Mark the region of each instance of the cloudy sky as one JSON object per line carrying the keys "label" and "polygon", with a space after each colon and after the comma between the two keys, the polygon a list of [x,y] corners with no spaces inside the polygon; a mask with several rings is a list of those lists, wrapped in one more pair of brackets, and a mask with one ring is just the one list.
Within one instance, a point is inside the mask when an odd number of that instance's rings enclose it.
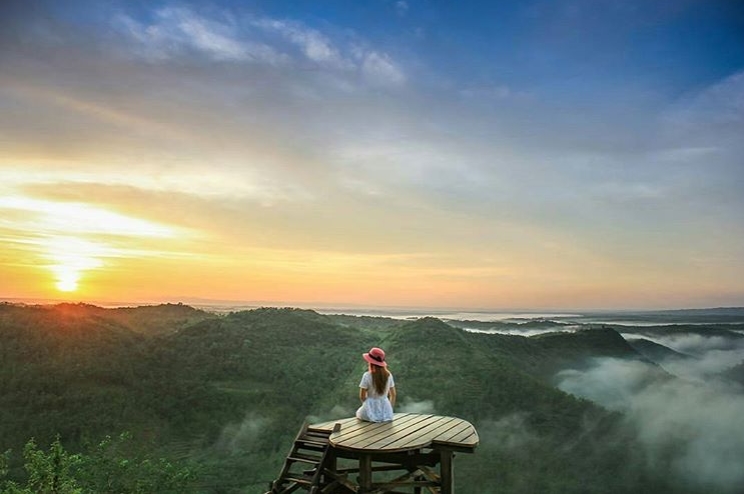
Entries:
{"label": "cloudy sky", "polygon": [[302,304],[487,308],[660,308],[744,305],[744,7],[738,0],[598,0],[471,2],[420,0],[313,1],[72,1],[5,0],[0,9],[0,297],[140,302],[206,299]]}

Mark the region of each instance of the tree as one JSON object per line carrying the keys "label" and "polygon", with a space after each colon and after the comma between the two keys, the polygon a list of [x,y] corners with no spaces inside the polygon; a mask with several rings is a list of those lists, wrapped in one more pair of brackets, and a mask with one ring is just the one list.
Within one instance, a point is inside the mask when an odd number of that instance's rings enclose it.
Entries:
{"label": "tree", "polygon": [[[33,438],[25,445],[23,454],[26,462],[24,467],[28,475],[26,486],[22,487],[15,483],[8,481],[3,488],[3,494],[83,494],[84,490],[79,485],[72,472],[81,463],[81,456],[67,453],[62,446],[58,435],[50,445],[48,453],[38,448]],[[0,474],[7,475],[7,460],[9,453],[7,451],[0,466]]]}
{"label": "tree", "polygon": [[[163,458],[155,459],[135,453],[130,447],[131,434],[124,433],[115,438],[108,436],[96,446],[90,454],[71,454],[64,449],[58,435],[50,446],[48,452],[41,450],[33,439],[29,440],[24,448],[25,470],[28,476],[25,485],[7,480],[0,487],[0,494],[91,494],[103,492],[114,492],[124,494],[142,494],[156,492],[184,492],[195,478],[193,471],[187,467],[175,464]],[[7,476],[10,450],[0,455],[0,479]]]}

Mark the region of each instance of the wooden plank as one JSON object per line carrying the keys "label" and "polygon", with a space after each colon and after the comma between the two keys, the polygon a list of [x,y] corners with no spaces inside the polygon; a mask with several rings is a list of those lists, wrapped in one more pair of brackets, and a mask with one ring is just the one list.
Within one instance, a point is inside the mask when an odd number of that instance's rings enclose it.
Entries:
{"label": "wooden plank", "polygon": [[346,445],[362,440],[365,437],[370,437],[382,433],[390,428],[390,425],[384,426],[381,424],[371,424],[363,429],[359,429],[343,436],[335,437],[331,440],[331,444],[335,447],[346,448]]}
{"label": "wooden plank", "polygon": [[478,437],[476,431],[472,427],[468,430],[464,431],[450,439],[450,442],[455,443],[461,445],[466,445],[468,444],[477,445]]}
{"label": "wooden plank", "polygon": [[456,419],[441,417],[436,417],[436,420],[426,423],[420,423],[416,429],[403,431],[387,438],[383,441],[378,441],[373,444],[368,445],[369,448],[383,450],[405,449],[416,447],[427,447],[431,441],[431,439],[442,427],[446,427],[449,422]]}
{"label": "wooden plank", "polygon": [[340,433],[331,437],[331,441],[335,446],[344,447],[348,447],[357,443],[365,438],[373,437],[382,434],[389,433],[389,431],[398,430],[402,428],[407,427],[430,416],[426,415],[418,415],[412,414],[394,422],[382,423],[365,423],[369,425],[362,428],[346,433]]}
{"label": "wooden plank", "polygon": [[385,423],[378,423],[358,421],[355,423],[350,425],[331,435],[335,441],[343,440],[344,438],[351,437],[356,435],[363,434],[381,427],[385,427]]}
{"label": "wooden plank", "polygon": [[340,430],[330,434],[329,443],[335,448],[361,452],[372,451],[385,452],[404,451],[439,445],[455,448],[464,452],[469,452],[480,442],[477,433],[471,424],[459,418],[429,415],[402,413],[396,413],[392,422],[377,423],[361,421],[354,417],[315,424],[308,427],[312,430],[332,431],[336,424],[341,424]]}
{"label": "wooden plank", "polygon": [[400,425],[419,418],[421,416],[414,414],[405,414],[389,422],[382,422],[378,423],[361,421],[357,421],[357,423],[346,427],[342,427],[341,431],[331,434],[331,443],[336,444],[348,441],[352,438],[360,435],[372,433],[374,431],[388,427]]}
{"label": "wooden plank", "polygon": [[[379,423],[363,421],[355,419],[353,423],[343,424],[340,431],[330,434],[334,439],[338,440],[348,436],[356,435],[365,431],[371,428],[372,430],[384,426],[390,422],[383,422]],[[405,420],[407,418],[402,416],[401,420]]]}
{"label": "wooden plank", "polygon": [[457,425],[443,432],[436,438],[436,442],[447,442],[453,440],[451,439],[464,431],[470,430],[472,427],[467,421],[458,420]]}
{"label": "wooden plank", "polygon": [[[349,417],[351,418],[346,418],[329,421],[313,424],[307,427],[312,430],[333,431],[333,428],[336,423],[341,423],[343,429],[344,428],[359,423],[370,423],[361,420],[355,417]],[[394,413],[394,420],[400,419],[406,416],[413,415],[417,414],[405,413]]]}
{"label": "wooden plank", "polygon": [[408,435],[430,423],[436,422],[438,418],[435,416],[424,416],[422,415],[406,423],[401,427],[395,426],[375,431],[375,433],[362,435],[354,440],[344,444],[344,447],[348,447],[358,449],[373,450],[377,448],[370,447],[371,444],[383,441],[387,438],[392,436],[394,437]]}
{"label": "wooden plank", "polygon": [[386,450],[405,449],[416,447],[425,447],[429,446],[434,438],[443,430],[447,430],[455,425],[458,419],[449,417],[440,417],[437,421],[424,425],[407,435],[398,435],[389,439],[393,440],[385,443],[379,441],[368,446],[369,448]]}
{"label": "wooden plank", "polygon": [[435,431],[442,425],[442,421],[437,418],[432,421],[418,423],[417,427],[399,431],[394,434],[381,438],[373,443],[367,445],[367,448],[388,451],[407,447],[414,448],[420,448],[428,446],[430,439],[423,437],[428,431]]}
{"label": "wooden plank", "polygon": [[424,477],[431,481],[439,483],[441,482],[441,478],[439,474],[438,474],[430,468],[425,466],[422,466],[418,468],[423,472]]}
{"label": "wooden plank", "polygon": [[479,444],[479,437],[474,427],[467,422],[463,421],[461,425],[440,436],[433,440],[433,444],[449,446],[456,448],[462,448],[463,452],[470,452]]}
{"label": "wooden plank", "polygon": [[419,469],[414,469],[393,479],[386,481],[373,483],[373,488],[385,492],[398,487],[436,487],[440,485],[439,481],[420,479],[424,476],[424,472]]}
{"label": "wooden plank", "polygon": [[356,422],[357,421],[356,417],[347,418],[341,419],[309,425],[308,429],[314,430],[331,431],[336,423],[341,423],[343,428],[343,425]]}

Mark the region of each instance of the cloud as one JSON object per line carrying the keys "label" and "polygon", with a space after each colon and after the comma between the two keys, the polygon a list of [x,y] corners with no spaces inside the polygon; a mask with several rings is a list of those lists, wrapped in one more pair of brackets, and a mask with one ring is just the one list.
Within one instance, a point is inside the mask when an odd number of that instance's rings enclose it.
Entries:
{"label": "cloud", "polygon": [[737,492],[744,481],[744,472],[741,468],[741,459],[744,455],[744,436],[732,431],[740,431],[744,425],[742,414],[744,407],[744,396],[738,391],[711,383],[705,386],[679,382],[670,382],[665,384],[653,386],[635,396],[628,417],[638,429],[638,438],[655,457],[661,458],[669,446],[678,445],[672,464],[675,472],[688,483],[721,490],[717,492]]}
{"label": "cloud", "polygon": [[142,23],[125,14],[120,14],[113,23],[136,44],[136,52],[150,60],[163,60],[184,54],[190,50],[217,61],[235,61],[240,62],[251,61],[267,63],[271,65],[280,65],[288,61],[288,57],[265,44],[240,38],[235,23],[201,16],[189,9],[182,7],[166,7],[155,11],[154,20],[151,24]]}
{"label": "cloud", "polygon": [[554,333],[558,332],[567,333],[571,333],[575,332],[580,328],[577,326],[569,326],[567,327],[552,327],[528,329],[529,328],[522,329],[513,327],[509,328],[503,328],[496,327],[491,329],[473,328],[462,327],[466,331],[475,333],[494,334],[499,334],[529,337],[549,333]]}
{"label": "cloud", "polygon": [[252,24],[267,31],[277,33],[300,48],[302,52],[308,60],[324,65],[339,69],[349,69],[354,66],[348,61],[344,59],[339,50],[328,37],[315,29],[309,28],[298,22],[280,20],[265,18],[253,20]]}
{"label": "cloud", "polygon": [[[23,257],[50,271],[59,290],[67,292],[76,290],[83,274],[111,264],[113,259],[152,257],[162,257],[169,242],[172,246],[176,237],[190,237],[193,232],[84,203],[52,201],[12,195],[0,198],[0,239],[5,245],[6,253],[17,250],[23,251]],[[189,256],[182,252],[165,254],[169,257]],[[148,240],[157,242],[158,248],[146,247]]]}
{"label": "cloud", "polygon": [[[744,173],[737,160],[744,150],[744,142],[740,138],[744,130],[744,71],[738,71],[711,84],[701,90],[685,94],[666,109],[659,117],[659,141],[662,147],[656,156],[660,163],[673,164],[682,169],[696,181],[700,180],[700,173],[697,165],[704,160],[707,166],[719,172],[719,177],[724,178],[733,175],[741,179]],[[721,196],[726,201],[740,201],[739,189]],[[700,187],[699,182],[691,183],[689,189],[694,190]],[[719,187],[724,188],[732,183],[720,183]]]}
{"label": "cloud", "polygon": [[121,214],[81,203],[57,202],[10,196],[0,198],[0,210],[14,212],[18,211],[22,212],[26,220],[18,224],[6,223],[2,226],[28,230],[39,229],[46,232],[73,234],[98,234],[166,238],[174,236],[174,228],[141,219],[129,217]]}
{"label": "cloud", "polygon": [[587,398],[612,410],[621,411],[627,411],[635,394],[649,385],[652,380],[658,378],[660,373],[654,372],[648,364],[640,364],[635,361],[629,361],[618,359],[599,358],[594,360],[590,372],[572,369],[560,371],[556,376],[559,389],[569,393]]}
{"label": "cloud", "polygon": [[670,109],[666,116],[670,124],[675,125],[681,130],[698,130],[704,127],[714,126],[718,128],[723,125],[744,124],[744,71],[738,71],[712,84],[697,92],[682,98]]}
{"label": "cloud", "polygon": [[344,418],[349,417],[354,415],[354,410],[340,405],[334,405],[329,411],[325,412],[315,415],[310,415],[305,419],[311,424],[318,423]]}
{"label": "cloud", "polygon": [[738,433],[744,426],[744,395],[740,388],[710,379],[704,384],[668,378],[659,378],[659,370],[642,362],[603,358],[595,360],[592,367],[583,371],[564,371],[558,374],[559,388],[576,395],[590,399],[611,409],[623,412],[626,422],[644,448],[650,463],[649,467],[660,473],[666,464],[680,484],[723,493],[737,493],[744,480],[744,472],[741,468],[741,459],[744,455],[744,436]]}
{"label": "cloud", "polygon": [[264,417],[252,413],[248,413],[242,422],[229,424],[225,426],[215,446],[221,450],[233,453],[236,452],[255,450],[257,443],[261,440],[262,432],[267,429],[267,425],[270,424],[270,420]]}
{"label": "cloud", "polygon": [[416,401],[406,398],[398,406],[398,412],[408,413],[425,414],[436,414],[433,401],[429,400]]}
{"label": "cloud", "polygon": [[504,416],[497,420],[492,420],[482,421],[478,423],[478,432],[482,443],[487,444],[492,448],[498,451],[513,452],[517,454],[532,446],[538,445],[541,439],[528,425],[528,413],[515,413],[515,414]]}
{"label": "cloud", "polygon": [[[137,8],[117,1],[118,17],[96,2],[87,2],[84,20],[73,10],[63,16],[53,9],[30,12],[2,34],[0,87],[1,183],[7,175],[26,176],[27,184],[16,180],[13,193],[29,192],[46,197],[90,193],[103,202],[114,187],[130,189],[139,201],[124,206],[144,210],[151,200],[161,205],[153,214],[165,212],[168,192],[179,205],[192,198],[187,214],[171,207],[169,215],[187,222],[203,216],[205,229],[221,222],[232,246],[253,242],[286,248],[308,243],[347,251],[353,248],[402,252],[424,248],[436,259],[460,259],[462,277],[440,293],[465,294],[458,301],[526,306],[536,303],[591,306],[659,304],[659,292],[676,305],[721,300],[707,294],[724,293],[733,301],[741,294],[741,278],[734,275],[742,247],[739,143],[722,141],[704,125],[687,135],[655,112],[664,102],[621,109],[549,98],[515,78],[479,78],[464,61],[462,73],[447,77],[432,39],[414,41],[394,22],[382,42],[359,30],[364,24],[333,25],[347,15],[319,21],[313,16],[264,15],[245,6],[222,8],[187,2]],[[512,298],[504,291],[503,269],[480,269],[486,264],[530,273],[529,283],[517,278],[513,292],[539,294]],[[41,25],[49,36],[39,38],[30,24]],[[735,94],[736,77],[720,88]],[[726,98],[706,96],[707,105]]]}
{"label": "cloud", "polygon": [[327,34],[298,21],[246,15],[236,16],[226,11],[211,15],[200,14],[190,8],[169,6],[155,11],[151,22],[144,22],[124,13],[117,15],[112,25],[131,43],[132,53],[152,62],[167,61],[175,58],[199,55],[213,61],[263,64],[268,66],[301,69],[308,63],[326,69],[349,85],[352,76],[359,75],[363,81],[374,86],[396,87],[406,83],[406,75],[390,54],[370,47],[368,43],[354,34],[339,35],[335,41]]}
{"label": "cloud", "polygon": [[[657,362],[665,369],[677,376],[703,383],[732,367],[744,362],[744,338],[729,338],[722,336],[706,336],[699,334],[687,333],[662,336],[643,334],[645,338],[684,354],[693,355],[695,359],[682,359],[670,357]],[[622,335],[628,339],[638,336],[631,333]]]}
{"label": "cloud", "polygon": [[299,48],[307,60],[346,73],[360,72],[364,79],[373,85],[392,86],[398,86],[406,83],[406,77],[400,67],[389,54],[368,47],[366,42],[353,38],[344,45],[336,44],[326,35],[297,21],[290,21],[265,18],[252,20],[251,24],[269,32],[277,34]]}
{"label": "cloud", "polygon": [[376,84],[394,86],[403,84],[406,80],[405,76],[389,55],[373,51],[362,53],[362,71],[368,80]]}

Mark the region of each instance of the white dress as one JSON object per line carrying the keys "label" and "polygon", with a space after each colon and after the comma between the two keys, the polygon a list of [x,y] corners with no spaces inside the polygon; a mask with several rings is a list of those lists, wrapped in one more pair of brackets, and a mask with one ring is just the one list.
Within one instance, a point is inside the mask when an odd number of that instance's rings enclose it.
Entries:
{"label": "white dress", "polygon": [[364,374],[360,383],[359,387],[367,390],[367,397],[360,408],[356,411],[356,417],[362,420],[373,422],[384,422],[393,420],[393,409],[388,397],[389,390],[395,386],[394,382],[393,375],[389,374],[388,380],[382,395],[378,395],[374,387],[372,375],[368,370]]}

